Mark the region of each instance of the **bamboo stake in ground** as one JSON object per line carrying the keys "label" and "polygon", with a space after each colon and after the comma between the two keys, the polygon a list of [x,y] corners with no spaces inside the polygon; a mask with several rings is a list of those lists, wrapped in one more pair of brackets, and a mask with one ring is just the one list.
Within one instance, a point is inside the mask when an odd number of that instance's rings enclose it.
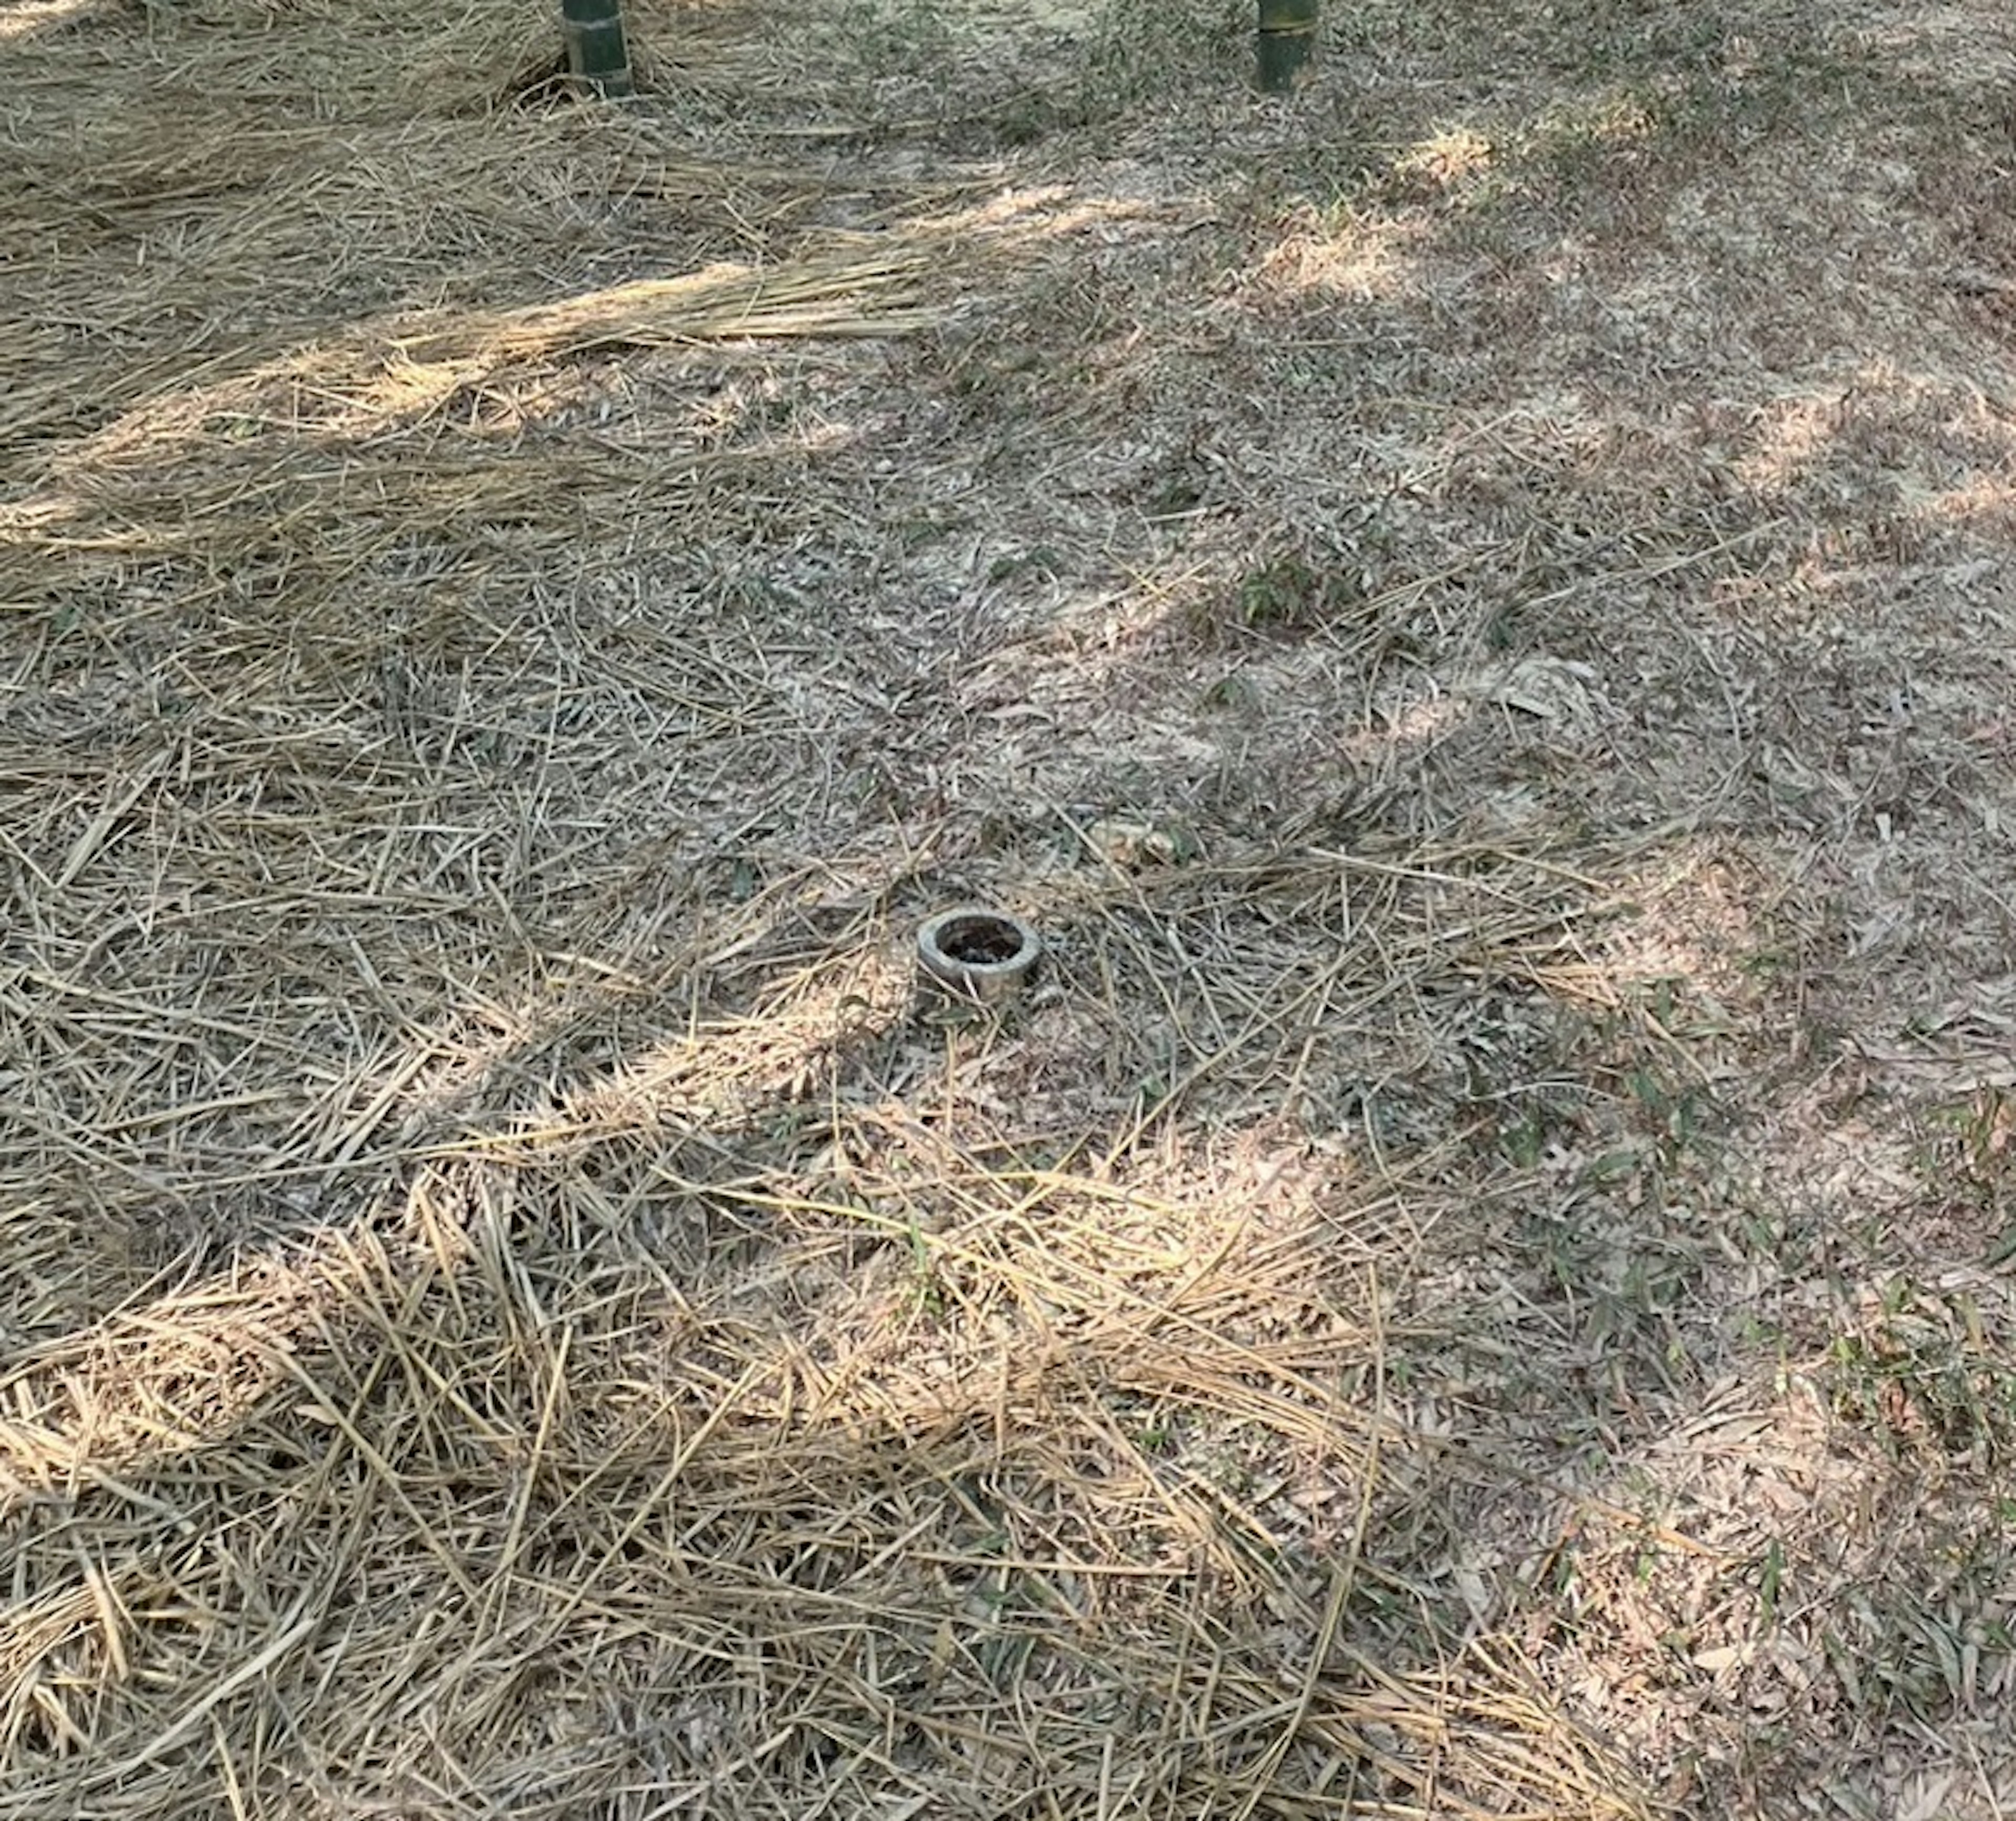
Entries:
{"label": "bamboo stake in ground", "polygon": [[1266,94],[1291,92],[1304,76],[1311,61],[1319,16],[1319,0],[1258,0],[1256,59],[1258,87]]}
{"label": "bamboo stake in ground", "polygon": [[625,98],[634,93],[619,0],[562,0],[563,34],[569,72],[578,91],[599,99]]}

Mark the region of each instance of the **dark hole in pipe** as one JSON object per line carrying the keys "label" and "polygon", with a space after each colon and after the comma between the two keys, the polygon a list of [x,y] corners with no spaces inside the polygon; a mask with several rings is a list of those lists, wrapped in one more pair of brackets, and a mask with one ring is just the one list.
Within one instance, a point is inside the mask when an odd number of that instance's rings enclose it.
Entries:
{"label": "dark hole in pipe", "polygon": [[976,916],[956,919],[940,930],[937,941],[942,952],[954,960],[969,965],[997,965],[1013,960],[1023,948],[1020,934],[1011,926],[991,918]]}

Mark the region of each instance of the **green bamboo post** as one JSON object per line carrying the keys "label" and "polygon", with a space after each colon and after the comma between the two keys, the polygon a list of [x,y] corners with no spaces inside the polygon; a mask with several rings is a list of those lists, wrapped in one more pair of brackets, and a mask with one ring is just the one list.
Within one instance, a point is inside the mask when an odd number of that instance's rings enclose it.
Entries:
{"label": "green bamboo post", "polygon": [[1258,0],[1258,29],[1256,34],[1257,84],[1262,92],[1274,94],[1290,92],[1305,75],[1312,56],[1319,15],[1319,0]]}
{"label": "green bamboo post", "polygon": [[568,70],[578,91],[599,99],[621,99],[635,93],[623,27],[621,0],[561,0],[563,33]]}

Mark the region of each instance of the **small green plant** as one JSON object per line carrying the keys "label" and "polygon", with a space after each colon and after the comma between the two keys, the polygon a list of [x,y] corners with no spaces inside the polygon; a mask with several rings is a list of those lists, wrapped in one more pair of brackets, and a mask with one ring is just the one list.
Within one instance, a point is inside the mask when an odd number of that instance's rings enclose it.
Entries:
{"label": "small green plant", "polygon": [[989,584],[1000,584],[1025,575],[1040,580],[1051,580],[1065,573],[1067,567],[1065,560],[1054,549],[1039,544],[1021,552],[999,556],[989,565],[986,578]]}
{"label": "small green plant", "polygon": [[1235,672],[1220,678],[1207,689],[1202,698],[1202,706],[1207,709],[1222,712],[1251,711],[1260,705],[1260,694],[1251,682]]}
{"label": "small green plant", "polygon": [[1247,573],[1239,585],[1235,600],[1239,622],[1249,629],[1293,632],[1313,629],[1363,599],[1364,591],[1359,577],[1345,570],[1318,567],[1301,556],[1293,553],[1276,556]]}
{"label": "small green plant", "polygon": [[2013,1151],[2016,1151],[2016,1092],[1991,1085],[1980,1090],[1964,1106],[1953,1109],[1948,1117],[1961,1143],[1967,1176],[1992,1197],[2001,1189],[2010,1171]]}
{"label": "small green plant", "polygon": [[1517,1167],[1524,1170],[1537,1168],[1545,1153],[1546,1123],[1540,1112],[1536,1109],[1530,1110],[1502,1131],[1501,1143],[1507,1157]]}
{"label": "small green plant", "polygon": [[1856,1329],[1834,1336],[1828,1351],[1833,1400],[1840,1416],[1879,1434],[1898,1452],[1929,1446],[1949,1456],[1971,1454],[1989,1460],[2007,1460],[2016,1449],[2016,1364],[1986,1331],[1971,1297],[1960,1290],[1942,1294],[1901,1275],[1891,1279]]}
{"label": "small green plant", "polygon": [[909,1290],[912,1315],[936,1321],[942,1319],[946,1312],[946,1302],[933,1253],[913,1213],[907,1225],[911,1257],[911,1281]]}
{"label": "small green plant", "polygon": [[1759,1610],[1761,1626],[1766,1631],[1775,1626],[1785,1571],[1785,1553],[1782,1542],[1775,1537],[1769,1540],[1759,1567]]}

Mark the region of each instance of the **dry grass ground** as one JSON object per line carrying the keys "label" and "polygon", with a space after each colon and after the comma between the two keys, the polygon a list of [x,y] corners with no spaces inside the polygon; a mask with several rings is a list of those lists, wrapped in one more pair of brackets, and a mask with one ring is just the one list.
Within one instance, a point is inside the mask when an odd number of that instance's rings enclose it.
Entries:
{"label": "dry grass ground", "polygon": [[[1993,1817],[2016,1808],[2016,27],[1990,3],[1383,0],[1339,10],[1316,82],[1290,103],[1252,100],[1239,8],[949,9],[875,0],[635,10],[650,92],[615,112],[555,95],[544,0],[477,0],[444,20],[308,0],[0,0],[0,1817]],[[974,896],[1031,916],[1053,948],[1042,989],[996,1022],[916,997],[905,943],[930,909]]]}

